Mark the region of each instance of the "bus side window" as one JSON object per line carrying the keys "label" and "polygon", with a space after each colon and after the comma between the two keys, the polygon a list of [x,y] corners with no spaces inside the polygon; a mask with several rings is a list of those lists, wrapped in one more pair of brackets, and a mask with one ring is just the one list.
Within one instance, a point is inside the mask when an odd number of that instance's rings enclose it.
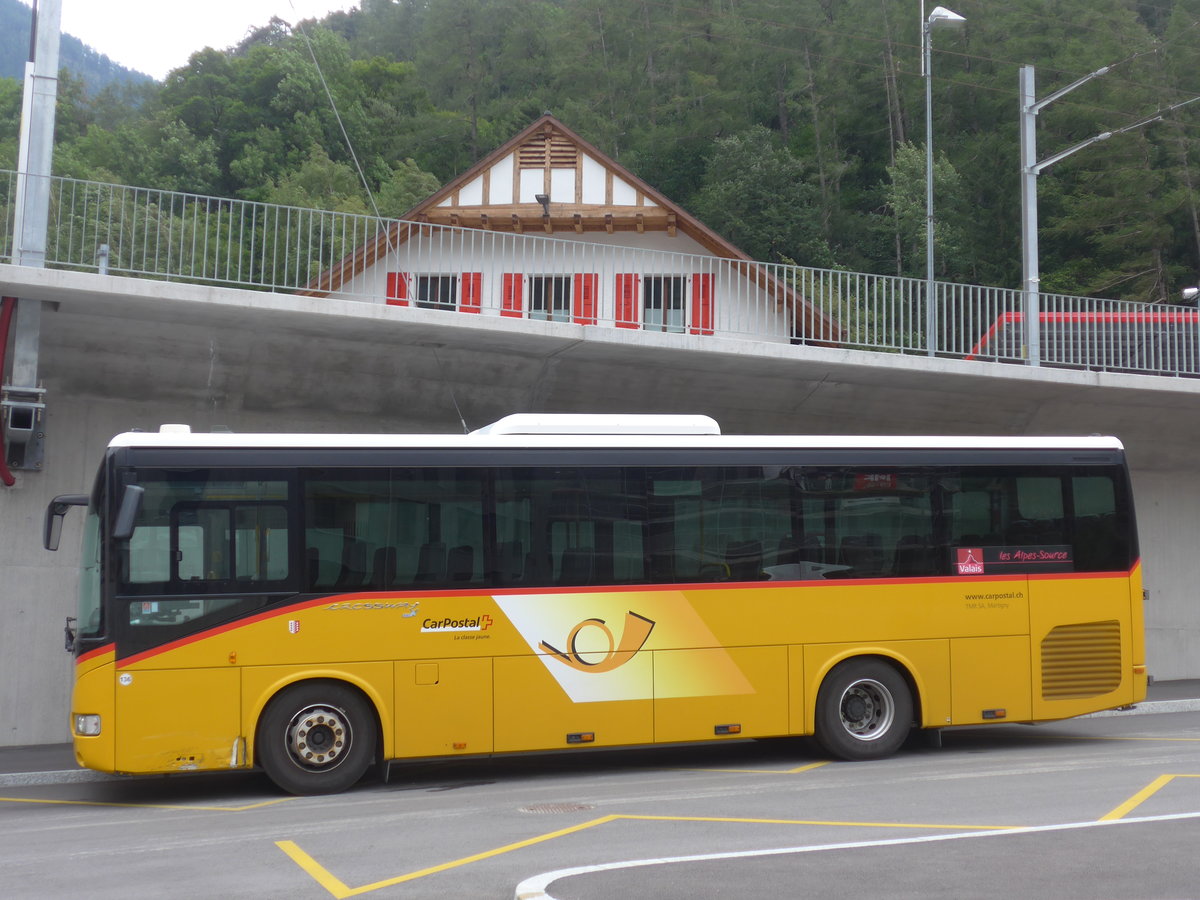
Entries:
{"label": "bus side window", "polygon": [[1128,547],[1123,539],[1116,507],[1116,490],[1111,475],[1096,476],[1074,476],[1071,481],[1074,516],[1073,553],[1076,571],[1124,571],[1130,563]]}
{"label": "bus side window", "polygon": [[1015,479],[1017,503],[1019,519],[1011,524],[1006,536],[1007,542],[1014,545],[1026,544],[1041,545],[1061,544],[1064,539],[1062,526],[1064,515],[1063,490],[1063,479],[1056,476],[1020,476]]}

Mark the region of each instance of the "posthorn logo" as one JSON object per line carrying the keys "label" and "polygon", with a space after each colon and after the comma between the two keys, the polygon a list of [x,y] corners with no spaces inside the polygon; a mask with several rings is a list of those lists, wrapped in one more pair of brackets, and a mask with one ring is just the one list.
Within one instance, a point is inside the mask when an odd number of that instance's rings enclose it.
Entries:
{"label": "posthorn logo", "polygon": [[[629,610],[626,614],[622,635],[618,644],[604,619],[588,618],[575,625],[567,637],[565,652],[544,641],[540,642],[539,648],[548,653],[550,657],[577,671],[592,673],[609,672],[628,662],[644,645],[656,623]],[[579,647],[579,635],[586,629],[593,629],[599,632],[607,646],[594,651],[584,650]]]}

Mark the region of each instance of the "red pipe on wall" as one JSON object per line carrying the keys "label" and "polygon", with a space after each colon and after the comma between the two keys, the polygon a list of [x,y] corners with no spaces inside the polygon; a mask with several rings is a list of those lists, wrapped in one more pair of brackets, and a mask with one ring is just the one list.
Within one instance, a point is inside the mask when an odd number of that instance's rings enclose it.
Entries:
{"label": "red pipe on wall", "polygon": [[[15,297],[4,297],[0,306],[0,379],[5,371],[6,356],[12,316],[17,302]],[[4,412],[0,408],[0,482],[9,487],[15,485],[15,479],[8,467],[6,459],[7,447],[4,437]]]}

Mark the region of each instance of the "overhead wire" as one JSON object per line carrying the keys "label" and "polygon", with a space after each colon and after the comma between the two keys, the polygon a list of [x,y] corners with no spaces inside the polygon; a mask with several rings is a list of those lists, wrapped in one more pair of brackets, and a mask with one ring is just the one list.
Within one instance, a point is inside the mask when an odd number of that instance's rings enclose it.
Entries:
{"label": "overhead wire", "polygon": [[[298,18],[294,27],[302,36],[350,157],[375,217],[382,223],[384,218],[381,213],[356,151],[344,123],[331,89],[325,76],[313,44],[303,24],[303,20]],[[393,237],[391,224],[381,227],[381,232],[389,253],[397,249]],[[293,12],[297,12],[293,0],[287,0]]]}

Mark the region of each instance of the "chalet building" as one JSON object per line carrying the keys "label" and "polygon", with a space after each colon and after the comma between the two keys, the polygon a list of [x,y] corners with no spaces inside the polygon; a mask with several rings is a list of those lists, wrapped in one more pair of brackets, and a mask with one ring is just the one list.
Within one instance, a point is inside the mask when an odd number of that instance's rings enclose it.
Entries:
{"label": "chalet building", "polygon": [[830,317],[802,297],[773,267],[759,263],[547,114],[339,262],[308,287],[310,295],[370,299],[393,305],[623,328],[696,334],[753,335],[758,341],[830,340],[841,334]]}

